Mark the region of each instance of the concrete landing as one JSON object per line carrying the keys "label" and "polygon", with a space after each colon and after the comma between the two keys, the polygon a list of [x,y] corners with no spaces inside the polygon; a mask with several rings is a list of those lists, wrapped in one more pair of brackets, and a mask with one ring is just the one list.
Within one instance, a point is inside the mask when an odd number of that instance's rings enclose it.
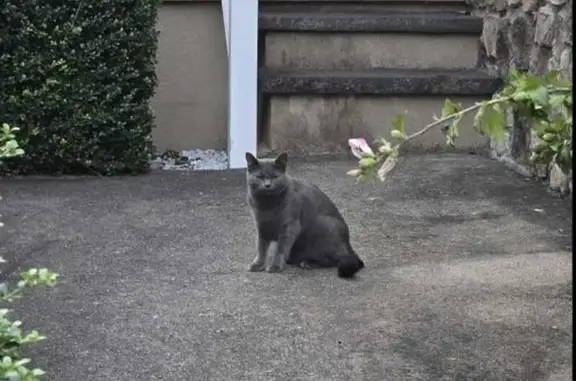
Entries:
{"label": "concrete landing", "polygon": [[254,254],[253,226],[245,201],[243,171],[202,173],[158,172],[139,177],[2,180],[2,212],[6,226],[0,233],[2,255],[10,262],[3,266],[3,277],[30,266],[48,266],[61,274],[63,282],[51,291],[36,290],[15,305],[26,327],[39,329],[50,338],[33,348],[34,363],[48,371],[47,381],[142,381],[146,380],[195,381],[375,381],[522,380],[567,381],[571,379],[572,307],[571,202],[548,194],[544,185],[522,179],[489,159],[468,155],[432,155],[403,158],[387,184],[356,184],[344,174],[355,163],[344,161],[313,160],[293,163],[293,174],[311,179],[333,198],[350,225],[354,247],[367,263],[355,281],[338,280],[334,271],[289,269],[282,274],[250,273],[245,270]]}

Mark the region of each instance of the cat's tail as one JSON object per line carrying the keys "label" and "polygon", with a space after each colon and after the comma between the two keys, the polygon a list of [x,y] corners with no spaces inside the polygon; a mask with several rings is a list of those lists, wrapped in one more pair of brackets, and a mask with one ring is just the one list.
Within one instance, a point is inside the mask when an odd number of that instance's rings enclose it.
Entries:
{"label": "cat's tail", "polygon": [[350,254],[345,256],[341,258],[337,266],[338,276],[341,278],[350,278],[354,276],[356,272],[360,270],[365,267],[364,263],[354,251],[350,249]]}

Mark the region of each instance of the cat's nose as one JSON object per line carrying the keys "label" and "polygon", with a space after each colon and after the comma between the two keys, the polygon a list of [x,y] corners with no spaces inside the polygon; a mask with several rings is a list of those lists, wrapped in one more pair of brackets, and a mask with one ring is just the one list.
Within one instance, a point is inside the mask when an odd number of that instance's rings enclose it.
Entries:
{"label": "cat's nose", "polygon": [[269,189],[271,186],[271,182],[269,181],[265,181],[264,183],[264,187],[267,189]]}

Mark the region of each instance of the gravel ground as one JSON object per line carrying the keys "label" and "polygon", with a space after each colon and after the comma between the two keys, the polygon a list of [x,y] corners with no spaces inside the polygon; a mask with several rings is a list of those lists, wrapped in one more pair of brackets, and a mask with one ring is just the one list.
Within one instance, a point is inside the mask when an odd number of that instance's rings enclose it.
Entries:
{"label": "gravel ground", "polygon": [[386,183],[358,184],[345,174],[357,161],[319,159],[291,160],[288,168],[295,177],[313,181],[334,200],[350,227],[352,244],[367,265],[353,281],[338,280],[333,269],[305,271],[292,265],[281,274],[251,273],[246,268],[255,254],[254,225],[246,200],[245,171],[153,171],[143,176],[38,178],[34,176],[2,180],[0,209],[7,227],[0,229],[0,253],[6,260],[0,278],[13,279],[20,270],[32,267],[48,267],[61,275],[61,281],[53,290],[35,289],[10,305],[23,320],[23,330],[38,329],[47,339],[26,349],[26,355],[33,359],[31,365],[48,371],[43,381],[540,381],[570,381],[572,373],[572,201],[551,196],[544,184],[509,172],[501,163],[476,155],[403,155]]}
{"label": "gravel ground", "polygon": [[205,150],[199,149],[192,149],[179,152],[171,150],[166,151],[152,161],[152,168],[156,169],[185,171],[192,170],[196,171],[205,170],[224,170],[228,168],[228,157],[226,151],[217,151],[210,149]]}

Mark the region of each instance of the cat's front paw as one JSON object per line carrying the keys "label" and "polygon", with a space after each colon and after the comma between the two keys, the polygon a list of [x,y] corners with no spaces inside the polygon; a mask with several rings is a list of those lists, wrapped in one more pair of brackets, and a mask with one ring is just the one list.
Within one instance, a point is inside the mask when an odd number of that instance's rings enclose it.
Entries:
{"label": "cat's front paw", "polygon": [[266,271],[270,273],[278,273],[283,271],[284,270],[284,266],[279,264],[273,264],[271,265],[266,267]]}
{"label": "cat's front paw", "polygon": [[286,263],[285,256],[279,253],[268,258],[268,260],[265,268],[267,272],[272,273],[277,273],[283,271],[286,265]]}
{"label": "cat's front paw", "polygon": [[265,268],[265,267],[264,263],[256,261],[251,263],[248,269],[251,272],[260,272],[264,270]]}

